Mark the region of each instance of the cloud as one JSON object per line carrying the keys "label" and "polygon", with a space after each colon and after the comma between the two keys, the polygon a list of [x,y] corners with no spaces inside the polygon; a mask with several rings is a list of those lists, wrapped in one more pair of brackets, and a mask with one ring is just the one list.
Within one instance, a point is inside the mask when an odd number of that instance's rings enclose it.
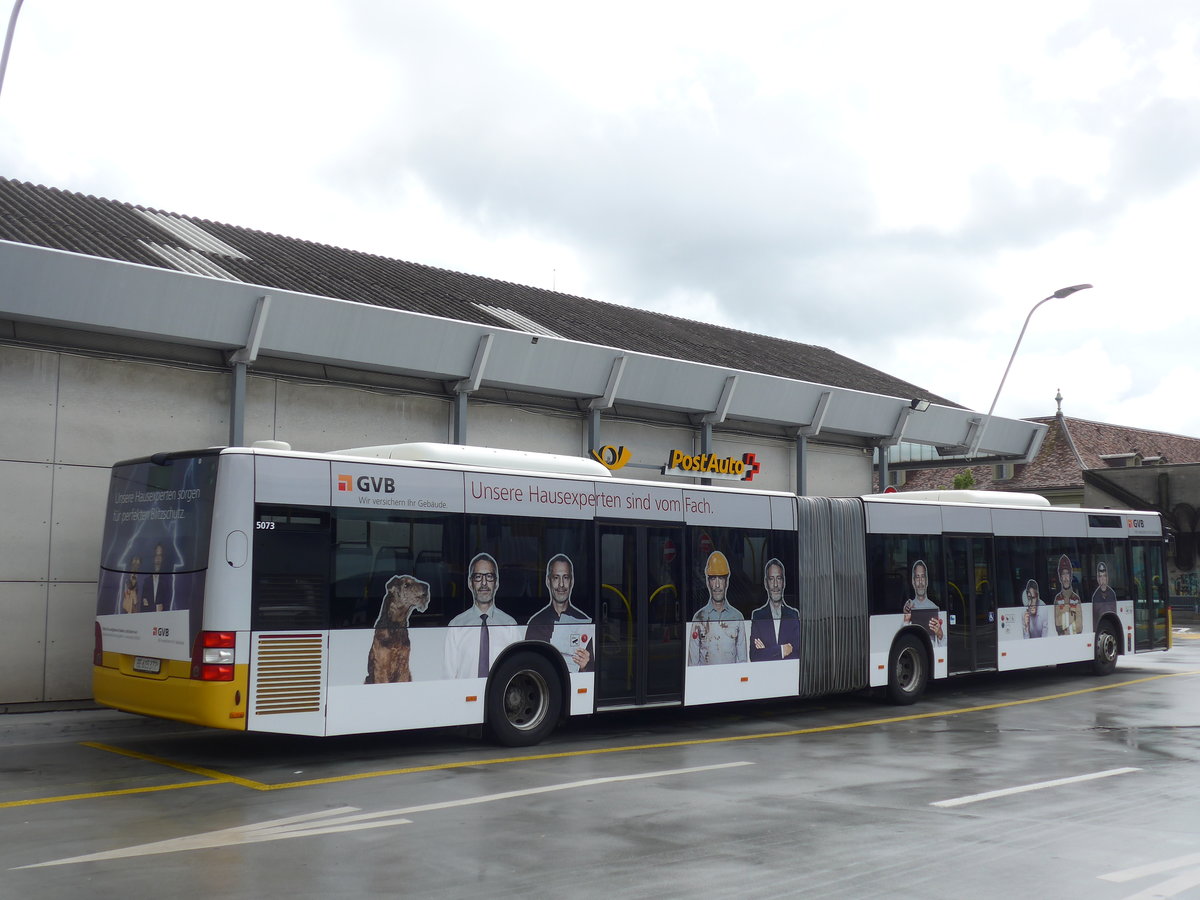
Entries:
{"label": "cloud", "polygon": [[1162,194],[1185,183],[1200,174],[1200,99],[1184,100],[1173,98],[1161,98],[1148,103],[1115,135],[1112,154],[1114,189],[1127,198]]}
{"label": "cloud", "polygon": [[[947,397],[986,408],[1031,303],[1064,284],[1093,281],[1095,294],[1038,312],[1015,372],[998,409],[1024,415],[1051,412],[1060,377],[1050,337],[1097,349],[1129,378],[1084,378],[1069,387],[1072,413],[1101,419],[1167,395],[1171,360],[1190,358],[1191,308],[1191,227],[1200,189],[1200,14],[1188,0],[1153,3],[1013,0],[1003,12],[936,0],[916,8],[869,1],[851,8],[775,3],[613,3],[595,9],[554,2],[409,1],[404,3],[212,0],[201,8],[127,0],[115,8],[79,0],[25,5],[0,115],[0,166],[8,175],[185,213],[828,346]],[[1200,434],[1200,411],[1186,425]]]}

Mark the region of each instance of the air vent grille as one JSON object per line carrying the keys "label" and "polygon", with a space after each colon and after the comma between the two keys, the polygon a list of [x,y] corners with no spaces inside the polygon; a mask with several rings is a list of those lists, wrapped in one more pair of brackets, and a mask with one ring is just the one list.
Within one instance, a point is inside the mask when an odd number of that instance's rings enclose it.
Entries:
{"label": "air vent grille", "polygon": [[323,705],[324,636],[320,634],[259,634],[256,645],[256,670],[253,711],[255,715],[263,715],[320,712]]}

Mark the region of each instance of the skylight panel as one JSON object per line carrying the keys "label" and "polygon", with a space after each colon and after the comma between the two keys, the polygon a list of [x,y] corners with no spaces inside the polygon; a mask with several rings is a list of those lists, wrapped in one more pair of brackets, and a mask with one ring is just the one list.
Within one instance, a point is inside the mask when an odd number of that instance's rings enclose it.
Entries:
{"label": "skylight panel", "polygon": [[197,251],[144,241],[138,241],[162,260],[174,268],[187,273],[233,281],[238,281],[239,279]]}
{"label": "skylight panel", "polygon": [[492,306],[480,303],[472,303],[475,307],[492,315],[511,325],[516,329],[525,332],[544,336],[562,338],[563,336],[520,313],[506,308]]}
{"label": "skylight panel", "polygon": [[178,217],[139,209],[134,209],[138,214],[176,239],[196,250],[242,259],[250,259],[246,255],[212,235],[194,223]]}

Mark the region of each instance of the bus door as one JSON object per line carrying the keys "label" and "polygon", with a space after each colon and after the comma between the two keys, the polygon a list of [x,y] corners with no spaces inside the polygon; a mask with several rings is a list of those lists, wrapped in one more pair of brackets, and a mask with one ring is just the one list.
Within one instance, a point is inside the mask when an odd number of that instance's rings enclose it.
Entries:
{"label": "bus door", "polygon": [[948,669],[949,674],[997,669],[997,621],[996,598],[993,586],[993,541],[991,537],[971,536],[947,536],[945,540],[945,555]]}
{"label": "bus door", "polygon": [[596,687],[598,708],[681,702],[684,659],[683,614],[680,592],[682,565],[683,532],[681,528],[634,525],[600,525],[599,530],[598,658]]}
{"label": "bus door", "polygon": [[1168,604],[1163,557],[1164,549],[1161,542],[1130,541],[1132,560],[1132,580],[1131,591],[1134,607],[1134,650],[1138,652],[1154,650],[1165,650],[1169,648],[1169,633],[1167,625],[1167,610]]}

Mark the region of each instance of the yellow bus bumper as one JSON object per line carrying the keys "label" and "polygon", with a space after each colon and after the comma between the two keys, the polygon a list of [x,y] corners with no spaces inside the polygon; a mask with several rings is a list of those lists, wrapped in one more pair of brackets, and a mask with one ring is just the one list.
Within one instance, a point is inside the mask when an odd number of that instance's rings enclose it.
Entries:
{"label": "yellow bus bumper", "polygon": [[245,731],[248,694],[249,665],[236,665],[233,682],[205,682],[190,678],[190,661],[163,660],[163,672],[155,676],[134,672],[132,666],[133,656],[105,652],[103,666],[93,666],[93,695],[96,702],[123,711],[210,727]]}

